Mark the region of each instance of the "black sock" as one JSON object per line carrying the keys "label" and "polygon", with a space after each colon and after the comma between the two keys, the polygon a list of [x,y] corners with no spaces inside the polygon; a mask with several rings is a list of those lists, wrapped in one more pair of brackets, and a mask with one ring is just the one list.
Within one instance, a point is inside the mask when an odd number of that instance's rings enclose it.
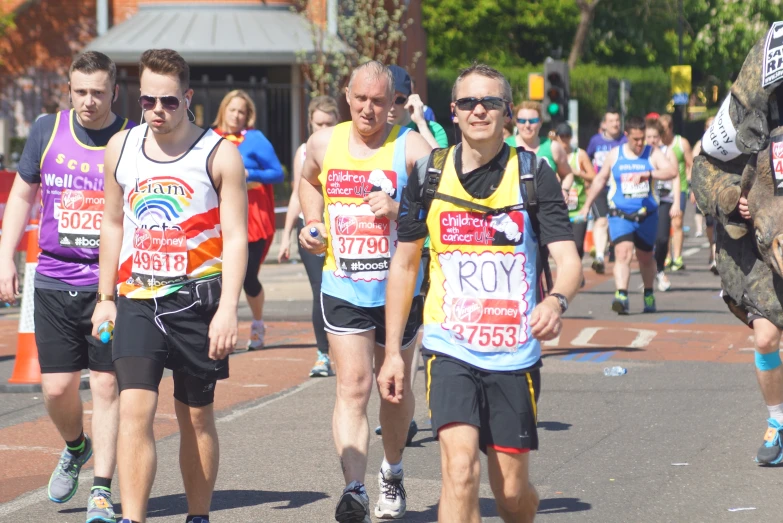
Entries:
{"label": "black sock", "polygon": [[645,288],[644,291],[644,296],[648,296],[653,295],[653,288]]}
{"label": "black sock", "polygon": [[626,290],[620,289],[617,291],[620,296],[627,297],[628,295],[628,291]]}
{"label": "black sock", "polygon": [[72,441],[66,441],[66,446],[69,451],[73,456],[77,457],[81,456],[84,451],[86,447],[86,440],[83,430],[80,435],[76,440]]}
{"label": "black sock", "polygon": [[111,486],[112,478],[105,478],[96,476],[94,479],[93,486],[91,490],[98,489],[107,490],[105,491],[111,492]]}
{"label": "black sock", "polygon": [[208,514],[206,515],[188,515],[186,521],[186,523],[192,523],[196,518],[200,518],[204,520],[204,521],[208,521]]}

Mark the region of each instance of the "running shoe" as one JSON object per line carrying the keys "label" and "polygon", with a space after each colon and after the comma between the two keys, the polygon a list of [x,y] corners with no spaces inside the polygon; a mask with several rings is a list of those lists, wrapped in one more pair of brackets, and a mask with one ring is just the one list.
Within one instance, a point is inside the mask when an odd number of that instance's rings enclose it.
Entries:
{"label": "running shoe", "polygon": [[719,275],[719,273],[716,262],[714,259],[710,264],[709,270],[715,275]]}
{"label": "running shoe", "polygon": [[369,499],[364,485],[357,481],[352,481],[345,489],[338,503],[335,514],[335,520],[341,523],[372,523],[370,515]]}
{"label": "running shoe", "polygon": [[653,313],[657,311],[655,298],[653,294],[649,294],[644,296],[644,306],[643,313]]}
{"label": "running shoe", "polygon": [[70,500],[74,495],[78,488],[78,479],[81,468],[92,456],[93,450],[91,439],[85,435],[86,441],[84,451],[80,456],[76,457],[66,448],[62,452],[57,466],[51,475],[48,487],[48,496],[51,501],[58,503],[64,503]]}
{"label": "running shoe", "polygon": [[773,418],[767,419],[768,427],[764,437],[764,443],[759,449],[757,454],[756,461],[762,465],[776,465],[783,461],[783,446],[781,443],[781,433],[783,426]]}
{"label": "running shoe", "polygon": [[696,231],[694,236],[697,238],[704,236],[704,233],[701,231]]}
{"label": "running shoe", "polygon": [[403,485],[404,473],[402,470],[398,474],[394,474],[390,469],[385,471],[381,470],[378,477],[380,494],[378,501],[375,507],[375,516],[380,519],[398,519],[403,517],[406,512],[406,492]]}
{"label": "running shoe", "polygon": [[251,324],[251,332],[250,339],[246,348],[251,351],[254,350],[260,350],[264,348],[265,326],[263,320],[259,321],[254,320]]}
{"label": "running shoe", "polygon": [[112,504],[110,491],[102,488],[93,488],[88,501],[87,510],[86,523],[100,522],[105,523],[115,523],[116,519]]}
{"label": "running shoe", "polygon": [[326,377],[333,376],[334,374],[331,367],[331,362],[328,354],[318,351],[318,358],[310,372],[309,377]]}
{"label": "running shoe", "polygon": [[663,271],[657,273],[656,277],[656,281],[657,285],[659,291],[664,292],[668,291],[671,287],[671,283],[665,275]]}
{"label": "running shoe", "polygon": [[605,267],[604,260],[602,259],[595,259],[592,264],[592,269],[598,274],[604,274],[605,272]]}
{"label": "running shoe", "polygon": [[[409,429],[406,441],[406,446],[410,446],[414,438],[418,431],[418,427],[416,421],[412,420],[409,426]],[[382,436],[382,427],[378,426],[375,430],[376,435]]]}
{"label": "running shoe", "polygon": [[665,264],[664,262],[665,269],[671,269],[672,261],[670,257],[668,255],[665,259]]}
{"label": "running shoe", "polygon": [[629,306],[629,300],[627,296],[624,296],[617,292],[616,293],[612,303],[611,309],[616,312],[620,315],[628,315],[630,307]]}
{"label": "running shoe", "polygon": [[672,261],[671,268],[672,271],[678,271],[683,270],[686,268],[682,258],[682,256],[679,257]]}

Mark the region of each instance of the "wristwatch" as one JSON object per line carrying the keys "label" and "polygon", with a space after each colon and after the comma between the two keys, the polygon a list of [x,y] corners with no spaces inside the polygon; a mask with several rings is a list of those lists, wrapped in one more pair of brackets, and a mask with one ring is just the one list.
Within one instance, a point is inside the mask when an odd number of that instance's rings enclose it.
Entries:
{"label": "wristwatch", "polygon": [[115,297],[114,294],[107,294],[98,292],[97,295],[97,303],[99,303],[103,301],[115,301]]}
{"label": "wristwatch", "polygon": [[555,298],[558,302],[560,309],[561,314],[565,313],[568,308],[568,302],[567,298],[563,295],[558,293],[552,293],[548,296]]}

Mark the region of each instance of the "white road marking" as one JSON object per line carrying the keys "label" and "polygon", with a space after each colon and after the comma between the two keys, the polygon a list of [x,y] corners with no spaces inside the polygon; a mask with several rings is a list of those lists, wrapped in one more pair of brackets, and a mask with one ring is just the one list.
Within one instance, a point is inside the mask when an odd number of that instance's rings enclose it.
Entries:
{"label": "white road marking", "polygon": [[686,250],[682,253],[683,258],[684,257],[689,257],[693,255],[698,253],[701,249],[700,247],[694,247]]}
{"label": "white road marking", "polygon": [[606,345],[590,343],[590,340],[600,331],[605,329],[614,332],[623,330],[637,333],[636,338],[630,343],[629,347],[634,348],[644,348],[656,337],[657,331],[643,329],[629,328],[605,327],[591,327],[582,329],[578,335],[571,342],[572,345],[577,345],[589,347],[605,347]]}
{"label": "white road marking", "polygon": [[62,451],[62,449],[51,448],[47,447],[37,446],[27,446],[5,445],[0,445],[0,451],[10,451],[33,452],[42,452],[54,454],[60,454]]}
{"label": "white road marking", "polygon": [[302,391],[319,382],[318,380],[309,380],[279,395],[261,403],[245,408],[235,410],[226,415],[221,417],[216,420],[217,423],[223,423],[232,421],[254,411],[259,410],[278,401],[286,398]]}

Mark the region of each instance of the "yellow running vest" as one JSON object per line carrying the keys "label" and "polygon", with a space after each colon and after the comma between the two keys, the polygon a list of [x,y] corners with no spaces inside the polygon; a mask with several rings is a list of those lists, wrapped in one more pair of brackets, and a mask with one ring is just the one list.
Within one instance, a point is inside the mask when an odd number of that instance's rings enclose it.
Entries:
{"label": "yellow running vest", "polygon": [[[527,212],[523,210],[488,216],[436,198],[432,202],[426,220],[431,239],[430,286],[424,309],[424,347],[428,350],[448,355],[480,368],[493,371],[518,370],[533,366],[540,358],[540,343],[531,336],[528,318],[537,302],[537,241]],[[473,198],[464,190],[454,167],[453,148],[446,159],[438,189],[440,193],[495,209],[522,203],[517,152],[511,147],[505,173],[496,191],[487,199]]]}
{"label": "yellow running vest", "polygon": [[[384,218],[376,218],[364,198],[374,191],[384,191],[398,203],[408,178],[405,154],[405,144],[409,129],[394,126],[385,142],[375,155],[366,159],[353,158],[349,152],[348,143],[352,122],[345,122],[335,127],[325,155],[322,170],[319,176],[325,204],[325,223],[327,234],[327,249],[323,271],[322,292],[362,307],[385,306],[385,294],[390,260],[396,247],[397,237],[397,222]],[[417,282],[416,295],[421,281],[421,271]]]}

